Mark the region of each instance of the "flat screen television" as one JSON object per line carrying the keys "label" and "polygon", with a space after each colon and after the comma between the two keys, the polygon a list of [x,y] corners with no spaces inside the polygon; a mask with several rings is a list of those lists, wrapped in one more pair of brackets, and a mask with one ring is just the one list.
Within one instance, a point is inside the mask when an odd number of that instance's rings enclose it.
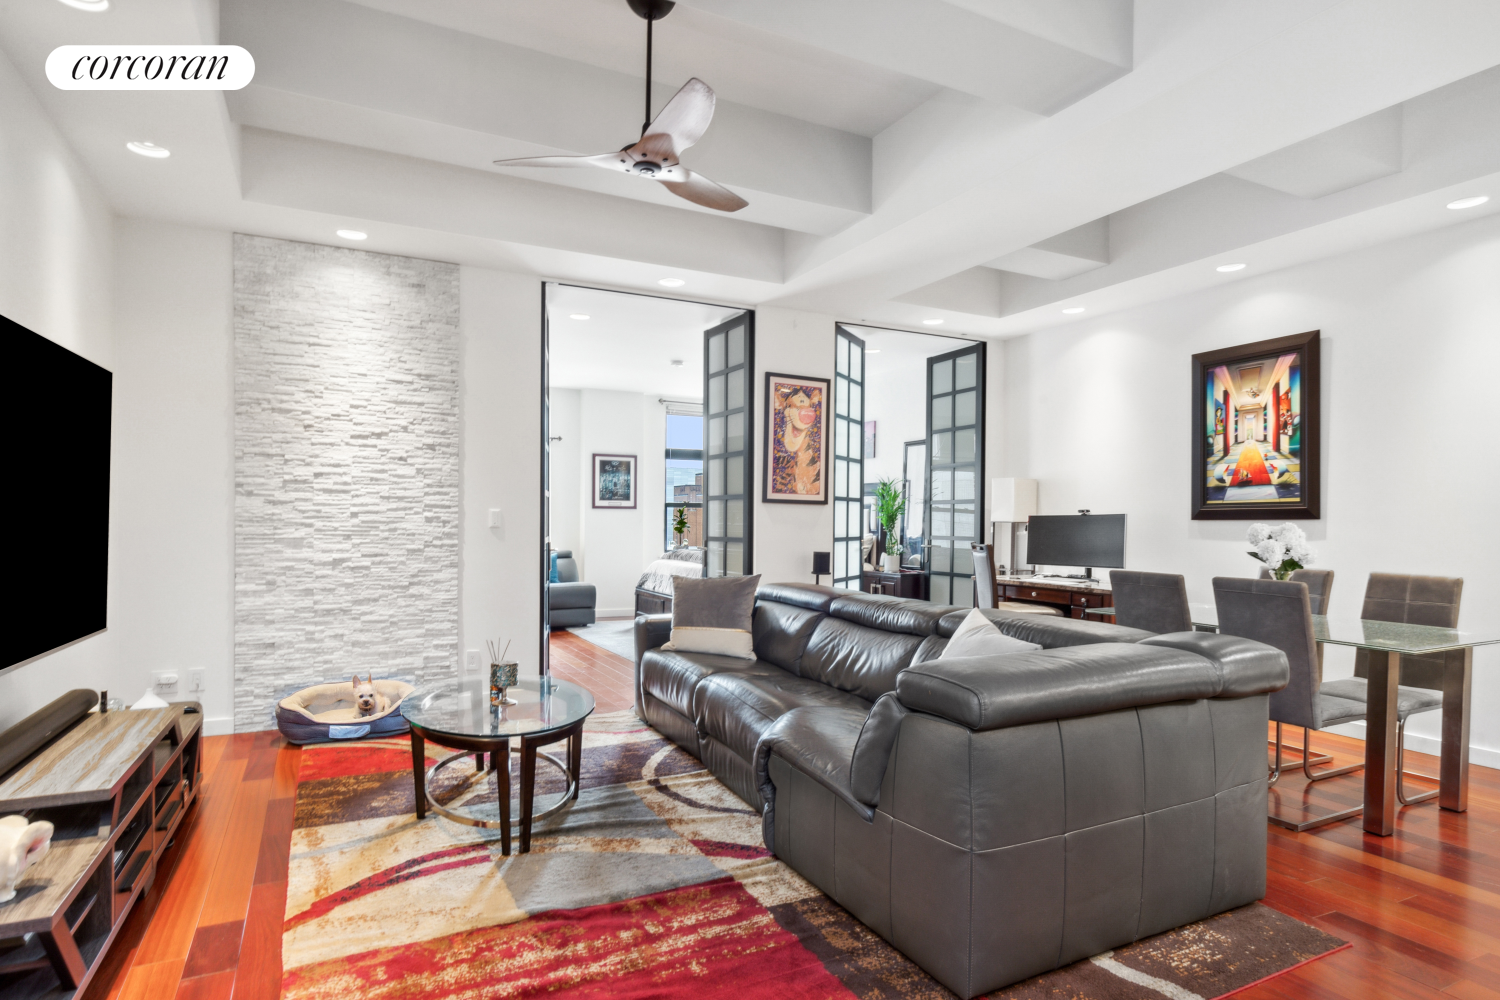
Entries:
{"label": "flat screen television", "polygon": [[1027,560],[1035,565],[1094,568],[1123,568],[1125,564],[1125,542],[1126,514],[1091,515],[1066,515],[1030,516],[1027,528]]}
{"label": "flat screen television", "polygon": [[4,391],[0,395],[4,433],[3,521],[6,588],[5,626],[0,631],[0,672],[106,628],[112,375],[109,371],[1,316],[0,337]]}

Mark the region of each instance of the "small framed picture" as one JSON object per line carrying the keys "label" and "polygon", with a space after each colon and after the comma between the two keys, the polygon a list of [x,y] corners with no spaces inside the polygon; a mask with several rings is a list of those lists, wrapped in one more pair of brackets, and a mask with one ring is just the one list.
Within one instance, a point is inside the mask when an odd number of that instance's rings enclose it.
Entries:
{"label": "small framed picture", "polygon": [[595,453],[592,457],[593,473],[593,508],[636,508],[636,477],[637,455],[616,455]]}
{"label": "small framed picture", "polygon": [[828,503],[829,493],[826,471],[827,407],[830,386],[828,379],[766,373],[766,421],[763,476],[763,502],[782,503]]}

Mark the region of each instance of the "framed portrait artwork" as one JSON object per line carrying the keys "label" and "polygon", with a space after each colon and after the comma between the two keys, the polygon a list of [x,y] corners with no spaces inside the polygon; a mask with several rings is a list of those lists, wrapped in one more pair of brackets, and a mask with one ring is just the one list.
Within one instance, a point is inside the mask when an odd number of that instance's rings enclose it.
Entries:
{"label": "framed portrait artwork", "polygon": [[637,506],[636,496],[637,484],[637,455],[596,454],[592,455],[593,477],[593,507],[632,509]]}
{"label": "framed portrait artwork", "polygon": [[1193,355],[1193,519],[1314,519],[1320,517],[1319,474],[1319,331],[1311,332]]}
{"label": "framed portrait artwork", "polygon": [[829,503],[829,492],[826,472],[828,404],[830,399],[830,380],[821,378],[810,378],[767,372],[766,377],[766,426],[764,438],[763,502],[788,503]]}

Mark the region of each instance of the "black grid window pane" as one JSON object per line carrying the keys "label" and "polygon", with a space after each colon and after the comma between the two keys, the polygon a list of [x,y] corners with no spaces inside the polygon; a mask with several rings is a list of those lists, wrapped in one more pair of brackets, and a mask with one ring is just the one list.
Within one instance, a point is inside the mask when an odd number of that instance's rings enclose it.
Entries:
{"label": "black grid window pane", "polygon": [[985,539],[981,524],[983,469],[984,374],[984,345],[975,346],[928,359],[926,536],[930,599],[936,603],[972,606],[974,594],[972,544]]}
{"label": "black grid window pane", "polygon": [[706,472],[703,490],[704,515],[705,575],[711,577],[738,576],[751,574],[753,515],[750,495],[752,440],[751,394],[747,390],[753,370],[753,329],[750,314],[743,314],[704,333],[704,449]]}
{"label": "black grid window pane", "polygon": [[842,328],[837,328],[836,341],[834,393],[834,469],[832,501],[834,505],[833,587],[857,591],[861,589],[864,558],[862,553],[864,473],[863,464],[863,386],[865,342]]}

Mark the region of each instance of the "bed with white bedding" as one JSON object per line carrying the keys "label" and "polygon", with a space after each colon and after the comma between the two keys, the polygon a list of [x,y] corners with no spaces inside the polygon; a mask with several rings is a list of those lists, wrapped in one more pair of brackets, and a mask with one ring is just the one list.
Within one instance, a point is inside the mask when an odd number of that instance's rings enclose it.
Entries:
{"label": "bed with white bedding", "polygon": [[669,551],[650,563],[638,582],[636,589],[636,614],[666,613],[671,611],[674,582],[677,577],[702,577],[705,549],[685,547]]}

